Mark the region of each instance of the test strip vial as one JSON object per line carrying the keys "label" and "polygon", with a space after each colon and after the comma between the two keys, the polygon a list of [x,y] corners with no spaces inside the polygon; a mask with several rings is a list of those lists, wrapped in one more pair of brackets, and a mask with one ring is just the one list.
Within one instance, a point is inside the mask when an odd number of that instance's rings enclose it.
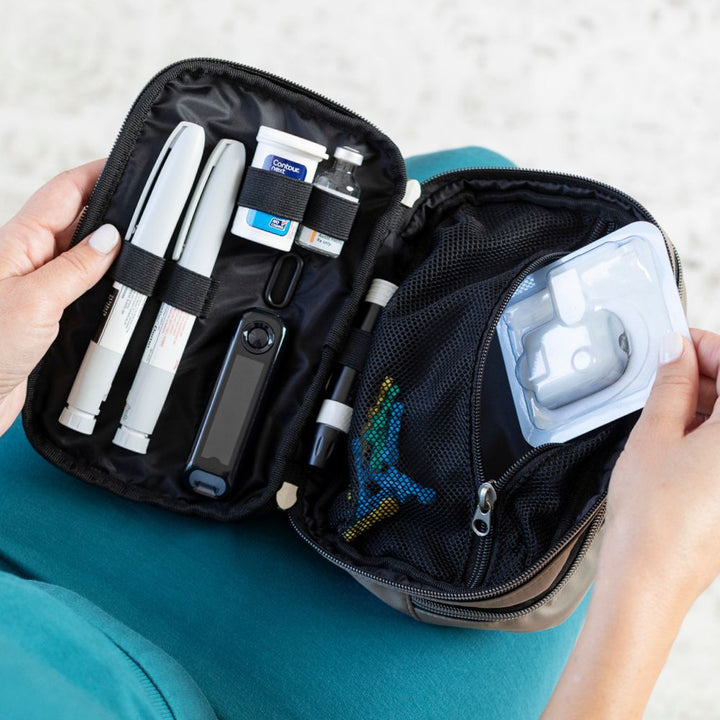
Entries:
{"label": "test strip vial", "polygon": [[[307,183],[312,183],[319,163],[328,158],[325,146],[297,136],[266,126],[261,126],[257,134],[258,144],[250,166],[279,174],[289,178]],[[280,217],[255,209],[239,206],[230,231],[235,235],[283,251],[290,251],[299,222]]]}

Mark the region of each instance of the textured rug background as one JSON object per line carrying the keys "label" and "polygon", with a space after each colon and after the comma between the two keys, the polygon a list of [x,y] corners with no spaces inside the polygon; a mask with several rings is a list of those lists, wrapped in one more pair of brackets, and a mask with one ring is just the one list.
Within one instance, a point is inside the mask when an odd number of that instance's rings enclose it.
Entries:
{"label": "textured rug background", "polygon": [[[468,0],[331,3],[326,0],[259,2],[117,0],[111,4],[79,0],[5,0],[0,28],[0,158],[0,222],[8,218],[32,190],[60,170],[106,154],[135,94],[157,70],[180,58],[195,56],[221,57],[263,68],[318,91],[359,112],[384,130],[406,155],[468,144],[483,144],[511,157],[518,165],[559,170],[595,178],[620,188],[644,204],[676,243],[685,265],[690,323],[720,332],[720,249],[717,226],[720,216],[720,4],[709,0],[605,0],[484,3]],[[648,719],[687,720],[720,716],[720,583],[695,604],[652,698]],[[687,491],[678,477],[678,503]]]}

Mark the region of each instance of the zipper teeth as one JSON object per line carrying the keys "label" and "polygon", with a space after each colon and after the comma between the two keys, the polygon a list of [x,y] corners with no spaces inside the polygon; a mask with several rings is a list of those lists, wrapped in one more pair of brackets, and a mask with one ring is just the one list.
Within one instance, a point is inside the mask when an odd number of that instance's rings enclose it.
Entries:
{"label": "zipper teeth", "polygon": [[[548,253],[530,263],[513,281],[506,291],[501,301],[496,307],[488,325],[488,330],[483,341],[483,345],[475,372],[474,405],[474,418],[479,418],[483,374],[489,354],[491,344],[498,324],[502,315],[513,295],[529,274],[554,258],[562,256],[562,253]],[[534,448],[513,463],[511,467],[503,473],[500,479],[488,481],[497,489],[509,473],[514,472],[528,461],[552,445],[546,444]],[[474,454],[474,464],[478,486],[487,481],[481,459],[480,434],[476,426],[472,439]]]}
{"label": "zipper teeth", "polygon": [[468,174],[480,172],[505,173],[531,173],[542,176],[548,179],[555,178],[559,180],[573,179],[612,193],[618,197],[627,201],[643,215],[645,219],[655,225],[662,233],[676,278],[680,295],[684,302],[686,293],[680,257],[673,243],[651,213],[633,197],[609,184],[576,174],[570,173],[561,173],[525,167],[474,166],[457,170],[446,171],[432,176],[422,182],[424,188],[439,180],[454,177],[460,179]]}
{"label": "zipper teeth", "polygon": [[[551,260],[565,254],[557,252],[546,254],[530,263],[513,281],[505,292],[501,301],[497,306],[489,323],[482,350],[476,369],[476,376],[473,402],[475,422],[479,424],[479,420],[484,370],[492,341],[501,317],[515,292],[528,275]],[[516,474],[519,470],[551,448],[557,447],[560,443],[546,443],[531,449],[511,464],[498,479],[487,480],[482,461],[482,453],[479,428],[472,433],[473,459],[478,487],[488,481],[498,493]],[[490,556],[492,541],[492,535],[481,539],[481,548],[475,557],[469,580],[470,585],[477,585],[486,571]],[[537,567],[532,567],[513,581],[505,583],[494,590],[492,594],[499,594],[521,584],[548,563],[554,553],[549,553]],[[571,537],[583,526],[588,514],[572,527],[565,537]],[[591,514],[604,499],[604,495],[591,509]]]}
{"label": "zipper teeth", "polygon": [[581,550],[575,558],[559,583],[547,594],[538,601],[521,610],[504,612],[500,611],[495,612],[486,610],[458,607],[430,601],[421,598],[413,599],[413,604],[420,609],[442,616],[470,621],[485,621],[489,622],[501,620],[511,620],[520,618],[530,614],[540,607],[546,604],[559,594],[571,579],[586,556],[602,525],[602,520],[596,520],[589,530]]}
{"label": "zipper teeth", "polygon": [[580,181],[599,188],[609,191],[633,205],[651,222],[659,227],[658,223],[647,209],[631,196],[611,185],[588,177],[570,173],[559,173],[554,171],[542,170],[526,167],[508,167],[477,166],[454,171],[452,170],[437,174],[426,179],[422,184],[426,186],[437,181],[455,175],[461,178],[465,173],[488,172],[532,173],[544,176],[549,179],[554,178],[565,180],[570,179]]}
{"label": "zipper teeth", "polygon": [[[130,127],[142,127],[146,113],[155,101],[158,90],[170,80],[179,76],[182,72],[202,69],[209,65],[215,66],[225,72],[246,73],[274,83],[287,90],[303,93],[313,99],[320,101],[330,108],[364,123],[383,136],[387,137],[376,125],[348,108],[321,94],[274,74],[241,64],[216,58],[196,57],[169,64],[154,75],[146,84],[131,106],[125,117],[111,149],[106,169],[111,166],[111,161],[124,147],[123,140]],[[103,171],[95,184],[87,204],[83,209],[71,243],[76,244],[86,233],[86,223],[93,224],[101,213],[98,206],[92,214],[88,214],[88,208],[98,196],[102,198],[113,187],[115,180],[111,173]],[[400,167],[404,174],[404,164]],[[128,151],[134,143],[127,146]],[[136,120],[132,125],[130,120]]]}
{"label": "zipper teeth", "polygon": [[[486,364],[492,339],[501,316],[514,293],[534,267],[544,261],[544,257],[538,259],[532,263],[514,280],[506,291],[500,303],[496,308],[488,325],[488,331],[484,339],[480,357],[475,372],[475,377],[473,403],[473,423],[479,426],[480,403],[483,371]],[[498,480],[486,480],[485,472],[481,459],[481,448],[479,428],[475,427],[472,433],[473,463],[477,489],[487,481],[497,490],[503,486],[505,478],[514,473],[527,462],[544,450],[548,445],[540,446],[527,453],[513,463],[502,475]],[[480,545],[474,556],[468,579],[469,585],[474,586],[480,583],[486,571],[489,562],[494,532],[491,525],[489,534],[485,537],[475,539]]]}
{"label": "zipper teeth", "polygon": [[[419,588],[412,588],[407,585],[383,579],[368,571],[358,568],[336,557],[316,544],[300,527],[293,514],[289,512],[290,523],[303,540],[324,558],[339,567],[352,574],[358,574],[384,586],[396,589],[405,593],[411,593],[415,596],[445,600],[478,600],[487,599],[499,596],[520,586],[533,577],[551,562],[555,556],[555,552],[548,553],[537,563],[512,581],[507,582],[490,590],[480,591],[452,592]],[[590,510],[565,537],[570,539],[604,503],[604,497],[597,506]]]}

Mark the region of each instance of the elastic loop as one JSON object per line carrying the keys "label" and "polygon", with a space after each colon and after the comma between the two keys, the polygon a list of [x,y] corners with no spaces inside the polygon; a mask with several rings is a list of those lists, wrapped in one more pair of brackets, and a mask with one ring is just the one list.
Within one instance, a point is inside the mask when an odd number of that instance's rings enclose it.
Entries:
{"label": "elastic loop", "polygon": [[171,263],[164,275],[162,286],[158,293],[159,298],[164,302],[185,312],[200,318],[206,317],[210,310],[218,285],[217,281],[212,278],[199,274],[176,263]]}
{"label": "elastic loop", "polygon": [[364,366],[369,349],[372,337],[371,333],[365,330],[358,328],[353,328],[343,349],[338,359],[338,362],[359,372]]}
{"label": "elastic loop", "polygon": [[303,221],[304,225],[320,233],[339,240],[344,241],[348,239],[358,209],[359,203],[347,198],[326,191],[321,188],[314,187],[310,196]]}
{"label": "elastic loop", "polygon": [[250,167],[247,172],[238,201],[240,206],[262,211],[271,215],[295,221],[302,221],[312,188],[311,184],[285,176],[276,172]]}
{"label": "elastic loop", "polygon": [[118,282],[146,296],[152,295],[165,263],[164,259],[137,246],[124,239],[119,255],[111,267],[109,272],[110,276]]}

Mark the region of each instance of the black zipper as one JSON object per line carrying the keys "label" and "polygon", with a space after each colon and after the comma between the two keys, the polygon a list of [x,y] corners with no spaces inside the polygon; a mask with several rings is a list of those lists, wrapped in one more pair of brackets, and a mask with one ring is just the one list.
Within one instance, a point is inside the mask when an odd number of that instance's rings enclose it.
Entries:
{"label": "black zipper", "polygon": [[413,596],[412,603],[418,609],[441,617],[462,620],[475,623],[480,622],[488,622],[508,621],[521,618],[532,613],[549,602],[563,590],[585,558],[602,526],[602,518],[598,518],[593,522],[586,535],[580,550],[572,561],[570,567],[564,572],[561,580],[547,593],[531,604],[518,610],[505,611],[501,610],[487,610],[444,603]]}
{"label": "black zipper", "polygon": [[475,586],[481,583],[489,562],[493,533],[492,514],[498,493],[509,479],[528,462],[556,444],[545,444],[534,448],[519,458],[496,480],[487,478],[482,461],[482,452],[479,427],[483,377],[491,345],[499,320],[515,292],[529,274],[556,258],[561,257],[565,253],[549,253],[537,258],[524,268],[522,272],[514,278],[497,305],[487,327],[476,366],[472,403],[473,413],[472,448],[473,470],[478,490],[478,500],[470,528],[478,538],[468,578],[470,586]]}
{"label": "black zipper", "polygon": [[426,196],[429,186],[441,180],[445,183],[457,179],[476,177],[478,173],[483,174],[491,174],[494,180],[504,175],[509,179],[514,179],[513,174],[524,174],[530,179],[535,179],[547,182],[555,180],[559,182],[570,180],[582,183],[589,189],[597,189],[608,192],[625,201],[632,206],[642,215],[644,219],[658,227],[663,236],[674,273],[680,295],[684,303],[686,296],[686,291],[682,266],[678,252],[669,237],[650,212],[640,203],[631,196],[609,184],[576,174],[569,174],[523,167],[474,166],[457,170],[446,171],[432,176],[424,180],[422,184],[423,189],[422,200]]}
{"label": "black zipper", "polygon": [[[72,241],[73,245],[85,236],[101,219],[106,209],[103,201],[111,196],[119,179],[118,172],[124,168],[146,116],[156,99],[159,91],[170,81],[185,72],[199,70],[211,71],[216,70],[239,78],[243,75],[252,75],[273,84],[273,89],[284,89],[289,92],[299,92],[323,104],[330,109],[365,124],[383,136],[387,137],[377,126],[348,108],[323,95],[271,73],[230,61],[199,57],[184,60],[169,65],[158,72],[149,80],[128,111],[114,142],[105,167],[94,187],[88,202],[82,212]],[[406,179],[403,162],[401,163],[402,179]]]}
{"label": "black zipper", "polygon": [[[380,585],[397,590],[404,594],[411,594],[414,598],[422,598],[455,602],[484,600],[499,597],[521,586],[534,577],[554,560],[557,550],[554,548],[533,565],[513,580],[507,582],[488,590],[450,591],[438,589],[416,587],[384,579],[377,574],[357,567],[337,557],[320,546],[301,528],[292,510],[288,514],[291,525],[299,536],[320,555],[333,564],[351,574],[366,578]],[[604,497],[595,507],[591,509],[575,527],[574,532],[566,534],[564,541],[558,544],[560,548],[589,521],[598,527],[594,530],[595,535],[602,524],[602,509],[605,502]],[[389,569],[393,568],[387,563],[383,563]]]}

